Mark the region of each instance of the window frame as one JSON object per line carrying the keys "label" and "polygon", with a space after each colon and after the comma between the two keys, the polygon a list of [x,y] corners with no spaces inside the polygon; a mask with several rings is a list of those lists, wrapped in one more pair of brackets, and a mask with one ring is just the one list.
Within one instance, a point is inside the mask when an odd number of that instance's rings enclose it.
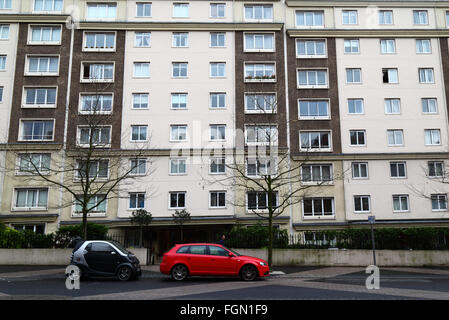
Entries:
{"label": "window frame", "polygon": [[[62,25],[42,24],[31,24],[28,26],[28,30],[27,45],[61,45],[62,43],[63,30]],[[53,41],[49,40],[49,41],[44,40],[34,41],[32,40],[33,32],[33,28],[37,28],[38,27],[44,28],[47,27],[51,28],[51,33],[52,35],[54,31],[53,29],[59,28],[60,32],[59,40],[57,41]],[[41,32],[41,38],[43,33],[42,34],[42,29]]]}

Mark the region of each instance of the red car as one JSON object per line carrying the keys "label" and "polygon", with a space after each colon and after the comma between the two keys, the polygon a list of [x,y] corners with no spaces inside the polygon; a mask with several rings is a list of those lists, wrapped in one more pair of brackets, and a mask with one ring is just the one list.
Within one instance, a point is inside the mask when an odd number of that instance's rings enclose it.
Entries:
{"label": "red car", "polygon": [[172,279],[180,281],[190,276],[202,276],[206,275],[221,276],[240,276],[243,280],[250,281],[260,277],[269,276],[269,267],[267,262],[258,258],[241,255],[219,244],[196,243],[190,244],[178,244],[163,255],[163,259],[160,265],[160,271],[164,274],[171,275]]}

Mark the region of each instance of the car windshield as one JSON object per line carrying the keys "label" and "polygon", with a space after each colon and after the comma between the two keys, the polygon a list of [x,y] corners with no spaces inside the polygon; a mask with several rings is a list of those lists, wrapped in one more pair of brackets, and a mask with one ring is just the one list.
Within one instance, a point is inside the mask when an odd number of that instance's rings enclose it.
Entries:
{"label": "car windshield", "polygon": [[235,255],[237,256],[241,256],[241,254],[239,254],[239,253],[224,246],[222,246],[222,247],[231,252]]}
{"label": "car windshield", "polygon": [[111,243],[121,251],[126,254],[131,254],[131,252],[126,249],[119,243],[115,241],[111,241]]}

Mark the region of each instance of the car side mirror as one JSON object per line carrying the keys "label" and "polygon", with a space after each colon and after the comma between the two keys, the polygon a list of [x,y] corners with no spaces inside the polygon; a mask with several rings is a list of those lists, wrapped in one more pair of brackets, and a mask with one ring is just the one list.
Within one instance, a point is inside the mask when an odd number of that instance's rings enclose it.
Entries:
{"label": "car side mirror", "polygon": [[231,252],[229,252],[228,257],[232,258],[232,257],[236,256]]}
{"label": "car side mirror", "polygon": [[115,255],[117,253],[115,251],[111,251],[110,253],[111,255]]}

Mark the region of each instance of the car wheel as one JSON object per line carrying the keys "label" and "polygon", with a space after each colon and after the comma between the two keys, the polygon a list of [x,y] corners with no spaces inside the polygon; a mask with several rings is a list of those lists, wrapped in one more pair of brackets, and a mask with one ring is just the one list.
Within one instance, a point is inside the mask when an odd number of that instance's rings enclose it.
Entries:
{"label": "car wheel", "polygon": [[122,281],[127,281],[131,279],[133,275],[132,269],[128,266],[123,266],[119,268],[117,274],[118,279]]}
{"label": "car wheel", "polygon": [[171,275],[172,279],[179,281],[181,281],[188,277],[188,270],[186,266],[181,264],[178,264],[173,267],[171,271]]}
{"label": "car wheel", "polygon": [[255,280],[258,276],[258,271],[256,267],[252,265],[246,265],[244,266],[243,266],[240,272],[240,277],[245,281],[251,281]]}

